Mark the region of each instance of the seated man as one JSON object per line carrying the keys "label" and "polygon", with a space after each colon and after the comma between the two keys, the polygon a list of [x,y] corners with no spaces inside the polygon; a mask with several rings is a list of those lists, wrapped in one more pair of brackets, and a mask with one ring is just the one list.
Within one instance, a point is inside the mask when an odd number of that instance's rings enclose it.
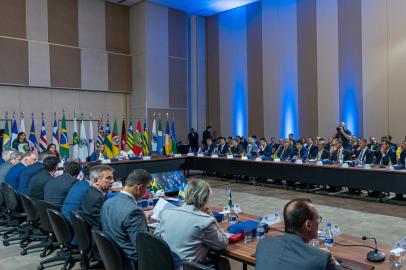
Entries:
{"label": "seated man", "polygon": [[72,161],[64,164],[64,170],[63,174],[50,181],[45,185],[44,190],[44,200],[49,202],[55,205],[60,208],[62,208],[65,199],[67,194],[72,186],[75,182],[81,170],[81,165],[76,162]]}
{"label": "seated man", "polygon": [[108,159],[107,155],[105,153],[105,148],[104,144],[101,144],[91,155],[89,159],[90,162],[101,161]]}
{"label": "seated man", "polygon": [[6,175],[13,166],[20,162],[20,161],[22,157],[22,153],[15,151],[17,150],[11,149],[10,150],[6,150],[7,154],[6,153],[7,156],[4,163],[0,165],[0,182],[4,182],[5,181],[5,177]]}
{"label": "seated man", "polygon": [[359,148],[358,149],[355,153],[355,158],[358,162],[360,164],[373,164],[374,162],[374,154],[367,146],[367,140],[365,139],[360,139],[358,143],[359,144]]}
{"label": "seated man", "polygon": [[318,151],[316,156],[316,160],[318,161],[331,158],[330,157],[330,152],[326,149],[325,145],[325,141],[322,139],[320,139],[318,143]]}
{"label": "seated man", "polygon": [[307,141],[307,147],[306,147],[308,151],[308,158],[311,159],[315,159],[317,155],[318,151],[318,148],[316,144],[314,144],[313,140],[310,136]]}
{"label": "seated man", "polygon": [[399,168],[405,168],[406,150],[406,141],[405,139],[402,143],[403,150],[400,154],[399,163],[398,161]]}
{"label": "seated man", "polygon": [[396,155],[394,150],[391,146],[391,142],[388,140],[386,139],[382,142],[380,151],[376,157],[375,165],[376,164],[383,166],[387,166],[394,165],[396,164]]}
{"label": "seated man", "polygon": [[333,162],[342,163],[345,161],[347,161],[351,160],[351,150],[343,148],[343,142],[339,139],[337,139],[335,144],[336,148],[332,153],[330,158]]}
{"label": "seated man", "polygon": [[272,153],[272,149],[271,145],[268,145],[267,142],[266,138],[262,137],[261,137],[259,141],[259,149],[258,154],[261,156],[270,156]]}
{"label": "seated man", "polygon": [[205,263],[209,249],[222,250],[226,248],[228,244],[228,240],[226,235],[220,227],[213,215],[210,209],[207,205],[211,191],[209,184],[202,180],[191,180],[185,188],[185,204],[179,207],[169,209],[161,213],[160,221],[154,233],[166,241],[171,249],[180,259],[193,262]]}
{"label": "seated man", "polygon": [[272,136],[269,145],[272,151],[271,151],[273,155],[276,152],[279,147],[279,145],[276,141],[276,138]]}
{"label": "seated man", "polygon": [[203,152],[208,153],[206,154],[210,154],[214,153],[216,148],[214,144],[213,143],[213,139],[211,138],[207,138],[206,141],[206,145],[203,146]]}
{"label": "seated man", "polygon": [[8,150],[3,150],[2,154],[0,158],[0,166],[10,160],[10,154],[15,152],[15,150],[13,149],[6,149]]}
{"label": "seated man", "polygon": [[296,147],[294,148],[293,149],[290,155],[290,158],[298,159],[302,160],[306,160],[308,156],[308,150],[304,147],[303,146],[301,141],[299,139],[295,144]]}
{"label": "seated man", "polygon": [[246,149],[246,154],[249,155],[257,156],[259,149],[258,150],[258,145],[256,144],[256,140],[252,137],[248,139],[248,143]]}
{"label": "seated man", "polygon": [[223,137],[221,137],[218,139],[219,143],[217,147],[217,152],[220,154],[226,155],[228,151],[228,143],[227,145],[225,138]]}
{"label": "seated man", "polygon": [[140,169],[136,169],[127,176],[123,190],[117,195],[104,203],[101,210],[101,222],[103,231],[114,240],[123,251],[127,257],[128,267],[127,269],[134,269],[132,266],[136,264],[137,258],[136,239],[139,232],[147,232],[148,230],[146,217],[143,211],[137,204],[137,200],[141,199],[151,184],[152,177],[146,170]]}
{"label": "seated man", "polygon": [[229,149],[230,152],[234,155],[239,155],[243,154],[244,150],[242,146],[239,142],[239,139],[235,138],[232,141],[232,145]]}
{"label": "seated man", "polygon": [[89,169],[91,169],[87,166],[82,167],[83,179],[75,182],[70,189],[64,201],[61,213],[62,213],[65,218],[71,223],[71,220],[70,211],[75,211],[79,209],[80,204],[82,197],[86,192],[90,186],[89,173]]}
{"label": "seated man", "polygon": [[43,169],[36,174],[32,177],[28,188],[28,194],[32,199],[37,200],[44,200],[44,188],[46,184],[50,181],[56,180],[55,179],[54,174],[57,170],[59,162],[59,158],[55,156],[50,156],[46,158],[45,158],[43,162]]}
{"label": "seated man", "polygon": [[292,151],[292,147],[289,145],[289,141],[288,139],[284,139],[283,142],[282,147],[280,147],[276,153],[277,158],[284,159],[286,159],[285,160],[289,158]]}
{"label": "seated man", "polygon": [[36,154],[33,152],[28,152],[30,153],[23,154],[21,161],[12,167],[10,169],[6,175],[5,178],[5,182],[7,183],[15,189],[17,190],[19,185],[21,173],[26,167],[36,162]]}
{"label": "seated man", "polygon": [[110,189],[114,181],[113,174],[113,170],[111,166],[105,165],[99,165],[91,168],[90,171],[90,181],[92,182],[92,186],[89,187],[82,197],[80,201],[80,206],[78,212],[91,227],[95,229],[101,229],[100,216],[100,211],[106,199],[106,194]]}
{"label": "seated man", "polygon": [[280,236],[270,237],[266,237],[260,240],[257,246],[256,253],[256,270],[313,270],[336,270],[341,269],[336,263],[334,259],[330,253],[308,244],[312,239],[318,237],[318,228],[321,218],[311,202],[303,199],[296,199],[287,203],[283,211],[285,226],[285,234]]}
{"label": "seated man", "polygon": [[51,155],[53,155],[49,152],[43,152],[38,155],[38,161],[29,166],[28,166],[21,172],[19,184],[17,191],[19,193],[26,194],[27,196],[28,192],[28,188],[32,177],[41,170],[43,169],[43,163],[44,159]]}

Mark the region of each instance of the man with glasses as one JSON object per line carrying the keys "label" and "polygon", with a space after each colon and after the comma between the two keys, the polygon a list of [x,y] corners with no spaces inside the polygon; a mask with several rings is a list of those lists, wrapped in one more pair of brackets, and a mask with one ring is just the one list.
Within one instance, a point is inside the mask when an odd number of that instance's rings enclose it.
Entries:
{"label": "man with glasses", "polygon": [[330,253],[308,244],[312,239],[317,238],[318,227],[322,219],[319,215],[316,209],[312,204],[310,200],[304,199],[294,199],[286,204],[283,211],[285,226],[285,234],[280,236],[272,237],[265,237],[259,241],[256,251],[256,270],[265,270],[269,269],[278,270],[337,270],[341,269]]}

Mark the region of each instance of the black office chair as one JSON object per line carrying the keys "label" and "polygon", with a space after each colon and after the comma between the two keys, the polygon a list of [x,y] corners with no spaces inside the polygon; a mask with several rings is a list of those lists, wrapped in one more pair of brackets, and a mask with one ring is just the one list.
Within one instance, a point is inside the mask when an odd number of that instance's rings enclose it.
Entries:
{"label": "black office chair", "polygon": [[[34,249],[43,248],[48,245],[46,242],[47,236],[45,232],[39,227],[40,221],[38,213],[33,200],[28,196],[20,193],[21,202],[24,210],[27,215],[27,225],[25,228],[25,233],[26,245],[25,243],[21,252],[21,255],[26,255],[28,251]],[[32,245],[28,245],[31,241],[38,240],[42,241],[41,243]]]}
{"label": "black office chair", "polygon": [[215,270],[215,269],[204,265],[192,262],[185,262],[187,261],[183,262],[183,270]]}
{"label": "black office chair", "polygon": [[59,208],[55,205],[48,202],[46,201],[40,200],[36,202],[36,207],[40,222],[39,226],[47,235],[47,242],[46,240],[47,245],[45,246],[40,254],[41,259],[42,258],[47,256],[55,250],[58,246],[58,244],[55,238],[53,229],[49,220],[49,215],[48,217],[47,209],[54,209],[58,210]]}
{"label": "black office chair", "polygon": [[120,247],[108,236],[104,233],[100,231],[96,230],[92,230],[92,236],[100,253],[104,266],[106,270],[123,270],[127,269],[127,260],[122,251]]}
{"label": "black office chair", "polygon": [[138,258],[138,270],[150,270],[154,269],[167,270],[174,270],[175,268],[171,250],[170,249],[166,242],[157,236],[149,233],[138,233],[136,241],[137,252]]}
{"label": "black office chair", "polygon": [[78,253],[70,243],[73,237],[71,227],[67,220],[62,215],[59,210],[51,209],[47,209],[49,220],[53,229],[55,236],[57,240],[60,245],[60,250],[57,255],[51,258],[42,261],[37,269],[40,270],[45,269],[44,264],[52,263],[54,262],[63,261],[64,264],[61,270],[66,270],[71,268],[75,262],[80,261],[80,257],[74,256],[75,252]]}
{"label": "black office chair", "polygon": [[89,224],[75,211],[71,211],[70,213],[74,235],[76,239],[80,253],[81,257],[81,269],[85,270],[89,269],[89,260],[94,257],[92,253],[92,242],[90,228]]}
{"label": "black office chair", "polygon": [[10,185],[4,183],[2,184],[3,190],[3,194],[5,203],[6,211],[5,213],[7,217],[7,225],[11,228],[3,233],[3,245],[7,246],[13,241],[20,241],[21,246],[25,241],[25,232],[23,227],[27,216],[25,212],[22,210],[21,203],[20,199],[16,192]]}

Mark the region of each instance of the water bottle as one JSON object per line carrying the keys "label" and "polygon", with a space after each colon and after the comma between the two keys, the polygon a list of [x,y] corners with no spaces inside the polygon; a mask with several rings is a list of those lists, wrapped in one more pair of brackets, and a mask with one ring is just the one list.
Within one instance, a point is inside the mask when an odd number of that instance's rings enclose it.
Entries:
{"label": "water bottle", "polygon": [[256,235],[258,239],[260,239],[264,237],[265,233],[265,226],[264,224],[260,222],[258,225],[256,232]]}
{"label": "water bottle", "polygon": [[326,247],[332,247],[333,245],[334,238],[332,232],[332,227],[331,223],[327,223],[326,225],[325,232],[325,238],[324,242]]}

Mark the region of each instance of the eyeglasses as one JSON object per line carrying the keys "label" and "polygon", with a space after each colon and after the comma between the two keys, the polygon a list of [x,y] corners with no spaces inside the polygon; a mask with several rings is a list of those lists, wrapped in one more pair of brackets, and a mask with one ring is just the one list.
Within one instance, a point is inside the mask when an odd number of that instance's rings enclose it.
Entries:
{"label": "eyeglasses", "polygon": [[320,216],[316,219],[318,220],[314,220],[317,221],[320,225],[322,221],[322,216]]}

